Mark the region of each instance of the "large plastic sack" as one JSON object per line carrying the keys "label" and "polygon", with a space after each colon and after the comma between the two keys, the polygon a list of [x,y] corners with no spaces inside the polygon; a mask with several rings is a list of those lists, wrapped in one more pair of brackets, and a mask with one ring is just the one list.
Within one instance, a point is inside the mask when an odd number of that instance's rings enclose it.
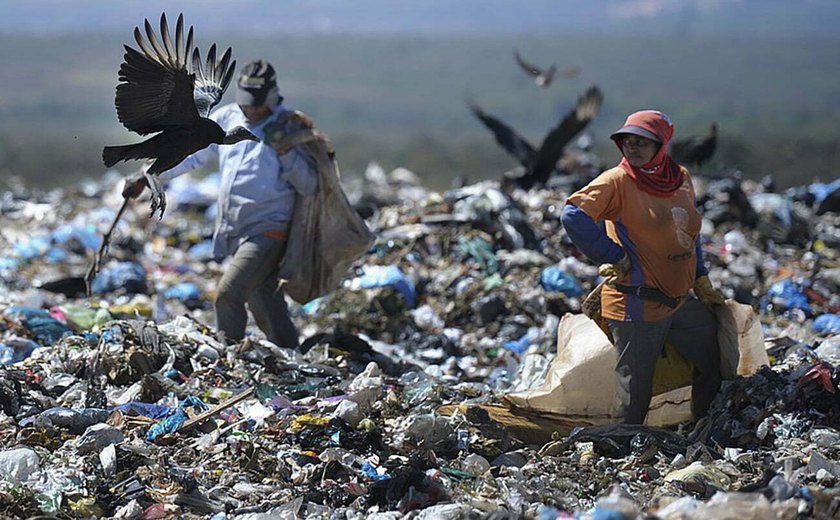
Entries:
{"label": "large plastic sack", "polygon": [[570,416],[609,419],[623,415],[623,400],[615,368],[617,360],[617,352],[609,339],[593,320],[581,314],[566,314],[562,319],[558,328],[557,353],[551,363],[544,383],[539,387],[524,391],[507,394],[504,399],[511,404],[526,409]]}
{"label": "large plastic sack", "polygon": [[[622,421],[626,395],[615,371],[617,352],[610,340],[596,322],[582,314],[566,314],[558,327],[557,354],[551,362],[544,383],[527,390],[509,393],[503,398],[508,404],[528,410],[565,416],[570,419],[580,419],[589,424],[599,424]],[[721,349],[721,371],[724,379],[754,374],[762,365],[769,365],[759,322],[751,306],[728,300],[725,305],[717,308],[718,322],[718,337]],[[658,360],[654,380],[654,393],[645,422],[649,426],[669,426],[691,420],[691,367],[674,348],[666,345],[666,358]]]}
{"label": "large plastic sack", "polygon": [[270,142],[281,155],[296,145],[303,151],[318,177],[318,187],[313,196],[297,195],[292,223],[284,257],[279,264],[279,276],[283,281],[283,289],[296,301],[303,304],[326,294],[337,288],[352,263],[368,250],[375,238],[362,219],[349,203],[340,184],[338,166],[334,159],[331,144],[325,135],[313,129],[311,120],[299,111],[290,115],[289,132],[276,132]]}
{"label": "large plastic sack", "polygon": [[723,379],[732,379],[738,376],[748,376],[754,374],[763,366],[769,366],[769,361],[764,344],[764,340],[760,322],[753,309],[750,305],[742,304],[732,300],[727,300],[724,306],[718,306],[715,310],[718,322],[718,338],[721,355],[721,375]]}

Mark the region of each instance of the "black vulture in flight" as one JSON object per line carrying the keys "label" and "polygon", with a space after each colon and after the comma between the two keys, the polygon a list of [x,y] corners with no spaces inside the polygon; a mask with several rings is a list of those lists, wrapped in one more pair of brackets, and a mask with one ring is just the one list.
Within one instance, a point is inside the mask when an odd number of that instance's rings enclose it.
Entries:
{"label": "black vulture in flight", "polygon": [[526,73],[534,77],[534,80],[537,85],[544,88],[549,86],[556,72],[556,66],[553,64],[546,70],[536,66],[523,60],[519,54],[518,50],[514,50],[514,56],[517,63]]}
{"label": "black vulture in flight", "polygon": [[718,128],[716,123],[711,123],[709,135],[703,136],[693,136],[685,139],[674,141],[671,145],[670,154],[675,161],[680,164],[701,166],[712,157],[716,149],[717,135]]}
{"label": "black vulture in flight", "polygon": [[[536,85],[545,88],[549,86],[557,72],[556,66],[553,64],[546,70],[527,62],[520,56],[519,52],[515,48],[514,53],[515,60],[522,70],[534,78]],[[580,66],[571,66],[559,71],[562,76],[569,77],[577,76],[580,72]]]}
{"label": "black vulture in flight", "polygon": [[470,105],[473,112],[493,133],[497,142],[525,168],[525,174],[516,180],[518,186],[528,190],[536,184],[547,182],[563,152],[565,146],[588,125],[598,112],[603,100],[603,95],[597,86],[591,86],[583,95],[578,98],[576,107],[568,112],[561,120],[545,137],[539,148],[535,149],[527,140],[500,120],[487,113],[474,104]]}
{"label": "black vulture in flight", "polygon": [[141,52],[125,44],[124,60],[119,69],[119,83],[116,88],[115,104],[119,121],[128,129],[141,135],[157,134],[137,144],[104,147],[102,156],[104,164],[109,167],[122,160],[149,159],[144,169],[152,194],[152,211],[160,208],[161,218],[165,207],[165,199],[156,175],[175,166],[189,155],[212,144],[234,144],[243,140],[260,140],[241,125],[227,132],[208,117],[211,109],[218,104],[230,82],[236,62],[231,60],[231,48],[227,49],[217,62],[215,43],[210,47],[204,65],[197,48],[193,48],[193,27],[184,38],[183,14],[178,17],[174,44],[171,37],[165,15],[161,14],[160,25],[161,43],[148,20],[145,20],[146,41],[137,26],[134,31],[134,37]]}

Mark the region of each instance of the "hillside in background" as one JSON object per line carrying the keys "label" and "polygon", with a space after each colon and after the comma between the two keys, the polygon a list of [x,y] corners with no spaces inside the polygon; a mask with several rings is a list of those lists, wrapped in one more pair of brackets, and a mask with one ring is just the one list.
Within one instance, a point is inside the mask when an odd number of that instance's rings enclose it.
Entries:
{"label": "hillside in background", "polygon": [[[387,168],[405,165],[437,187],[446,187],[457,173],[473,179],[495,177],[514,165],[467,109],[465,100],[473,100],[537,143],[589,84],[598,84],[605,94],[605,106],[590,129],[598,148],[610,162],[618,157],[607,136],[634,109],[657,107],[673,115],[679,135],[702,134],[713,120],[720,124],[722,135],[717,168],[739,168],[752,178],[774,173],[782,185],[800,184],[816,177],[831,179],[840,158],[840,105],[836,100],[840,79],[836,57],[837,38],[816,36],[808,38],[743,38],[732,36],[641,36],[571,34],[550,36],[492,35],[422,35],[296,34],[250,37],[207,31],[197,33],[197,42],[203,49],[212,41],[231,46],[241,63],[257,56],[271,60],[278,68],[280,85],[290,107],[306,110],[335,141],[343,170],[361,172],[369,160],[378,160]],[[0,172],[22,176],[33,184],[48,186],[79,177],[99,177],[104,171],[100,160],[101,146],[138,140],[118,124],[112,102],[123,43],[128,43],[134,21],[118,33],[53,35],[37,34],[0,35]],[[515,47],[536,64],[581,65],[581,76],[571,79],[558,78],[547,90],[538,89],[516,67],[511,53]]]}

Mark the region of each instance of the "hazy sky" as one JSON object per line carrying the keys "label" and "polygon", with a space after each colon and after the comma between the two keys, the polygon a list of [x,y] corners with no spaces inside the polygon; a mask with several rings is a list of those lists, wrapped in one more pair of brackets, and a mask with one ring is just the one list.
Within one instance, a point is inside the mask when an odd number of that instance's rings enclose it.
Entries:
{"label": "hazy sky", "polygon": [[778,35],[788,37],[840,35],[840,0],[448,0],[62,0],[0,0],[0,32],[118,31],[135,25],[144,18],[157,18],[161,12],[186,14],[188,22],[211,32],[219,31],[255,33],[300,32],[411,33],[446,33],[597,32],[704,34]]}

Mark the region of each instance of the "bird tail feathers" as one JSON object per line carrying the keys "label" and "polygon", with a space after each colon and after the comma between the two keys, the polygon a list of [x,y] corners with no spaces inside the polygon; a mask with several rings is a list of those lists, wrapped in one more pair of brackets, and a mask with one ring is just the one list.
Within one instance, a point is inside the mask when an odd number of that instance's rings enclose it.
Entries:
{"label": "bird tail feathers", "polygon": [[118,162],[126,160],[139,159],[147,158],[147,156],[139,145],[143,144],[141,143],[117,146],[107,146],[103,148],[102,157],[105,166],[108,167],[114,166]]}

